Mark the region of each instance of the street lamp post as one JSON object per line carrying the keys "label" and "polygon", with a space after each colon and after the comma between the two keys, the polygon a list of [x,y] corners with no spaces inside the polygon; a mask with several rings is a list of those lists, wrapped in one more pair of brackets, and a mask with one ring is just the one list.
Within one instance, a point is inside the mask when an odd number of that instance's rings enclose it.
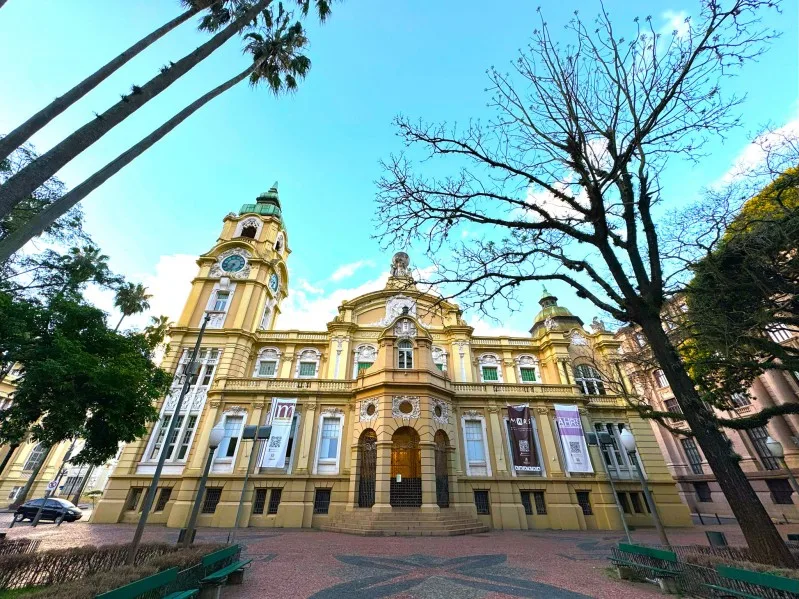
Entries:
{"label": "street lamp post", "polygon": [[250,425],[243,428],[242,441],[253,439],[253,446],[248,463],[243,482],[243,485],[238,505],[233,529],[229,535],[228,544],[231,545],[235,543],[236,536],[245,495],[250,472],[252,471],[254,462],[258,453],[259,441],[267,439],[271,436],[271,426],[262,426]]}
{"label": "street lamp post", "polygon": [[[609,482],[621,520],[628,544],[633,543],[628,525],[626,521],[624,510],[619,497],[611,474],[603,455],[599,460],[603,463],[604,469],[608,477]],[[610,433],[605,432],[597,432],[597,440],[600,445],[600,453],[602,453],[602,448],[607,447],[612,451],[613,443]]]}
{"label": "street lamp post", "polygon": [[639,480],[642,486],[643,492],[651,511],[656,529],[660,538],[661,542],[665,547],[670,548],[671,546],[661,521],[657,507],[653,499],[642,471],[640,464],[640,456],[636,456],[636,446],[635,439],[631,432],[625,428],[620,434],[621,441],[626,451],[635,465]]}
{"label": "street lamp post", "polygon": [[188,525],[182,543],[184,547],[189,547],[192,543],[192,537],[196,527],[196,523],[204,493],[207,479],[209,474],[213,459],[214,452],[218,448],[224,437],[225,430],[223,425],[220,421],[212,429],[209,436],[208,455],[202,476],[199,485]]}
{"label": "street lamp post", "polygon": [[772,456],[777,459],[780,464],[787,472],[793,488],[795,492],[799,495],[799,484],[784,459],[784,450],[783,446],[779,441],[774,439],[770,436],[768,436],[765,443]]}
{"label": "street lamp post", "polygon": [[[141,514],[133,539],[129,548],[126,563],[134,566],[136,556],[155,496],[167,454],[162,448],[156,468],[142,507]],[[165,439],[170,439],[175,432],[177,421],[185,398],[191,385],[191,374],[194,369],[204,333],[207,325],[213,315],[224,313],[217,311],[206,311],[196,342],[186,367],[183,385],[175,407],[174,414],[170,421]]]}

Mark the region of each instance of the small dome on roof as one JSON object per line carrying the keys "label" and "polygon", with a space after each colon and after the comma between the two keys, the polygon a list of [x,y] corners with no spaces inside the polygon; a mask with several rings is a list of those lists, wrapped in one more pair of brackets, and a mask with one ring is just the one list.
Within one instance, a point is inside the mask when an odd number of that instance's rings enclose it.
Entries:
{"label": "small dome on roof", "polygon": [[531,334],[541,325],[550,318],[554,320],[567,319],[582,324],[580,319],[572,314],[568,308],[559,306],[557,302],[558,298],[552,294],[544,287],[542,295],[538,302],[542,308],[536,316],[531,330]]}
{"label": "small dome on roof", "polygon": [[256,199],[256,203],[243,204],[238,214],[255,213],[264,216],[273,216],[279,219],[281,218],[281,209],[278,191],[278,184],[276,181],[273,186],[267,191],[260,194]]}

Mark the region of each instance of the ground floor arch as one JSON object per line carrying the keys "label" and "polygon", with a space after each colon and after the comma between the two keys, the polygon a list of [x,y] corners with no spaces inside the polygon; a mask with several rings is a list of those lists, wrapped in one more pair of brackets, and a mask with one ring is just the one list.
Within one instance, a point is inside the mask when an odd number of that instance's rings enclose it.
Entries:
{"label": "ground floor arch", "polygon": [[391,462],[390,501],[391,507],[422,507],[422,480],[421,453],[419,445],[419,435],[412,427],[400,427],[392,436]]}
{"label": "ground floor arch", "polygon": [[449,507],[449,440],[447,434],[442,430],[438,430],[434,437],[434,461],[437,505],[441,508],[445,508]]}
{"label": "ground floor arch", "polygon": [[377,437],[375,431],[371,429],[367,429],[360,435],[358,446],[358,486],[357,503],[360,508],[368,508],[373,506],[375,502],[377,443]]}

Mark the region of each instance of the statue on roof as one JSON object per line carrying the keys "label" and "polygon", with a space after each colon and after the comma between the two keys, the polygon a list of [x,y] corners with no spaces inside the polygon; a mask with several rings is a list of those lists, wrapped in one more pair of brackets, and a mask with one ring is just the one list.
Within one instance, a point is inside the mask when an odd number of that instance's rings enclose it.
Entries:
{"label": "statue on roof", "polygon": [[407,253],[403,252],[397,252],[392,259],[390,270],[390,277],[410,277],[410,269],[409,267],[410,259]]}

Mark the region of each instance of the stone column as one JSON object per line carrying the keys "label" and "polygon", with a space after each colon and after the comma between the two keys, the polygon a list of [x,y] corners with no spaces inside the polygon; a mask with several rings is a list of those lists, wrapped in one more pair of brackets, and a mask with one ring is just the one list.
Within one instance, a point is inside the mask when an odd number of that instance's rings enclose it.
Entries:
{"label": "stone column", "polygon": [[[799,398],[794,392],[787,378],[788,374],[784,372],[775,370],[769,370],[763,376],[764,382],[771,394],[775,399],[775,403],[779,405],[787,403],[796,403]],[[799,414],[789,414],[783,416],[790,424],[795,434],[799,435]],[[788,448],[785,449],[787,454]]]}
{"label": "stone column", "polygon": [[499,417],[499,408],[495,405],[490,405],[488,409],[489,413],[489,420],[490,426],[488,432],[491,438],[494,455],[496,463],[496,474],[507,474],[508,468],[503,446],[501,421]]}
{"label": "stone column", "polygon": [[347,452],[347,459],[351,467],[349,471],[349,492],[346,505],[346,511],[352,511],[358,507],[357,498],[358,494],[359,474],[358,451],[359,444],[357,439],[350,437],[352,441]]}
{"label": "stone column", "polygon": [[376,447],[376,469],[375,492],[375,503],[372,509],[375,512],[390,512],[392,509],[390,503],[391,452],[392,448],[392,441],[390,439],[378,440]]}
{"label": "stone column", "polygon": [[422,504],[421,508],[423,512],[438,512],[440,508],[437,504],[435,481],[435,444],[431,441],[423,441],[419,445],[421,456],[422,498]]}
{"label": "stone column", "polygon": [[301,435],[298,455],[298,459],[296,463],[296,474],[307,474],[309,471],[309,455],[313,437],[313,431],[315,430],[316,410],[316,403],[310,403],[305,405],[305,410],[303,414],[302,434]]}
{"label": "stone column", "polygon": [[[555,439],[555,433],[553,429],[553,421],[551,417],[549,408],[541,406],[536,409],[539,440],[544,456],[542,456],[542,462],[547,461],[543,465],[546,470],[547,477],[554,475],[562,475],[564,471],[559,459],[559,455],[556,444],[560,441]],[[583,423],[584,430],[591,430],[586,427],[585,418],[581,416]]]}
{"label": "stone column", "polygon": [[[791,430],[781,416],[774,416],[769,422],[766,428],[771,435],[782,444],[787,458],[791,454],[795,453],[795,446],[791,438]],[[752,389],[754,395],[763,408],[775,406],[775,402],[769,393],[762,381],[758,378],[753,382]]]}

